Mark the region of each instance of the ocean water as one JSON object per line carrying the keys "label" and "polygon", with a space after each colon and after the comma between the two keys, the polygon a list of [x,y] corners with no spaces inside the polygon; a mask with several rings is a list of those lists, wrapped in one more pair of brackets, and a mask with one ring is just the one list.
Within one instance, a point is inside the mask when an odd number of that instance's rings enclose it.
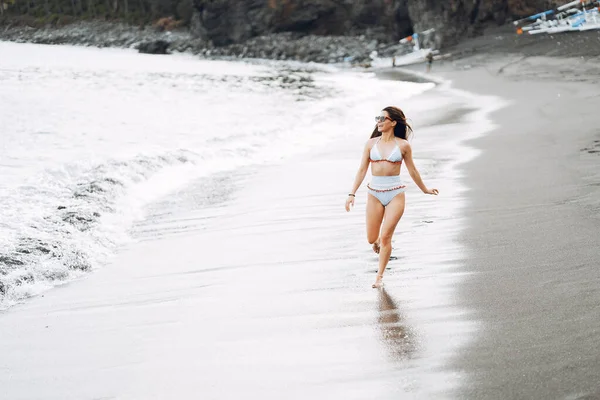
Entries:
{"label": "ocean water", "polygon": [[332,67],[291,63],[206,61],[183,55],[165,57],[141,55],[129,50],[103,49],[0,43],[0,310],[59,284],[70,281],[106,264],[122,246],[140,238],[132,228],[143,224],[149,210],[155,210],[174,191],[185,192],[186,185],[207,185],[206,202],[219,202],[222,196],[210,196],[212,178],[254,166],[280,163],[297,154],[354,137],[357,128],[371,130],[373,116],[382,106],[382,99],[392,90],[396,102],[433,89],[434,84],[382,81],[370,74],[338,70]]}
{"label": "ocean water", "polygon": [[[207,396],[230,399],[257,392],[264,398],[338,396],[342,393],[348,398],[447,398],[461,384],[462,372],[449,369],[450,360],[478,331],[477,317],[455,305],[456,284],[466,277],[461,263],[468,254],[459,241],[469,206],[469,183],[463,179],[462,165],[480,154],[467,143],[493,128],[488,114],[503,105],[498,99],[473,95],[453,89],[450,82],[415,83],[379,78],[372,72],[309,64],[262,61],[206,61],[188,55],[148,56],[125,50],[0,43],[0,309],[27,303],[3,314],[7,388],[16,396],[93,397],[188,397],[201,386]],[[426,185],[440,189],[440,197],[422,195],[404,168],[401,175],[407,186],[407,208],[394,236],[392,259],[385,277],[387,292],[369,288],[379,262],[364,239],[365,183],[358,192],[354,212],[343,211],[347,188],[351,186],[363,146],[374,126],[373,116],[388,104],[402,107],[416,133],[411,140],[415,162]],[[72,285],[36,302],[27,299],[68,281]],[[28,325],[31,321],[52,326],[42,334]],[[39,387],[30,385],[30,376],[48,376]],[[273,385],[265,393],[264,380]]]}

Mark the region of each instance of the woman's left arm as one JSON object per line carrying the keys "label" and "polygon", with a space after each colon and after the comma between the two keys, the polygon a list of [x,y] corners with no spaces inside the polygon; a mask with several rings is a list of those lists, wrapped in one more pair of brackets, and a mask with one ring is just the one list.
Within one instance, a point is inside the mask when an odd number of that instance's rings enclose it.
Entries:
{"label": "woman's left arm", "polygon": [[423,182],[421,177],[414,163],[412,155],[412,150],[410,145],[408,142],[404,142],[402,147],[403,159],[411,177],[415,183],[425,194],[429,194],[436,195],[439,193],[437,189],[431,189],[427,188]]}

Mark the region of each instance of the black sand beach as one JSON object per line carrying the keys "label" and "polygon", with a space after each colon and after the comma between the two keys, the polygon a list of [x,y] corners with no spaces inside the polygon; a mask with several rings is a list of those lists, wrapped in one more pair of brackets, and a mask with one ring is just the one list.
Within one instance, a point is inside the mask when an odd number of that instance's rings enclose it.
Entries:
{"label": "black sand beach", "polygon": [[525,57],[519,54],[494,55],[483,61],[483,56],[437,66],[437,73],[454,81],[454,86],[478,93],[495,94],[509,100],[511,104],[492,115],[498,129],[470,144],[482,150],[481,155],[466,166],[465,184],[469,187],[468,226],[461,238],[469,250],[465,263],[469,276],[460,286],[460,304],[476,311],[475,318],[483,322],[477,339],[455,358],[454,365],[469,376],[456,398],[540,398],[591,399],[600,397],[600,352],[597,347],[600,327],[600,123],[597,61],[566,58]]}
{"label": "black sand beach", "polygon": [[[140,243],[125,250],[113,264],[83,279],[50,291],[0,315],[0,381],[9,399],[156,398],[283,398],[312,398],[401,399],[406,398],[591,399],[600,397],[600,351],[596,348],[600,331],[600,107],[596,61],[495,52],[434,63],[432,76],[451,80],[457,89],[503,98],[509,104],[491,116],[497,128],[470,143],[481,154],[463,167],[466,226],[459,239],[465,254],[452,248],[394,248],[400,255],[385,278],[387,289],[380,292],[369,289],[376,261],[363,237],[364,203],[350,214],[343,212],[343,199],[355,170],[363,137],[274,168],[259,168],[250,175],[238,174],[226,184],[242,188],[231,200],[235,214],[226,214],[218,207],[197,210],[184,221],[169,220]],[[436,235],[436,224],[425,223],[415,204],[398,228],[403,238],[418,230]],[[447,258],[438,264],[403,263],[413,252],[427,255],[428,250]],[[387,79],[405,73],[398,69],[381,72]],[[447,303],[431,304],[439,298],[451,297]]]}

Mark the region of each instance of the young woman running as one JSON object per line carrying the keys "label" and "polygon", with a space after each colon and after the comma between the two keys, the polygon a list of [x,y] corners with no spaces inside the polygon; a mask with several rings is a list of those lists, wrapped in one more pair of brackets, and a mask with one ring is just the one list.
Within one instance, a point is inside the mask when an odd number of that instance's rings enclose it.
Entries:
{"label": "young woman running", "polygon": [[411,127],[407,124],[405,115],[399,108],[390,106],[383,109],[380,115],[376,117],[377,124],[370,138],[365,145],[360,166],[356,175],[352,188],[347,197],[345,207],[348,212],[354,204],[355,194],[365,177],[370,163],[371,165],[372,180],[368,185],[368,198],[366,210],[367,241],[373,245],[373,250],[379,254],[379,266],[377,276],[373,288],[381,288],[383,275],[390,258],[392,237],[398,223],[403,214],[405,206],[405,187],[400,178],[401,163],[404,159],[410,176],[417,186],[426,194],[437,195],[439,190],[426,188],[413,162],[411,146],[407,140],[412,131]]}

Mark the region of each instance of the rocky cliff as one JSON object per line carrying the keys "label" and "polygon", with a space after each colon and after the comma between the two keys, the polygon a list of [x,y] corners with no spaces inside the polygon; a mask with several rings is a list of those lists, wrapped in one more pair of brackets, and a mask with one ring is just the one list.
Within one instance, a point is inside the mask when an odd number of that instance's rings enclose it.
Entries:
{"label": "rocky cliff", "polygon": [[552,2],[547,0],[242,0],[192,0],[196,12],[192,21],[193,32],[200,37],[211,40],[217,47],[242,42],[253,37],[276,32],[299,32],[303,34],[332,35],[347,35],[366,31],[382,39],[395,40],[413,33],[432,28],[436,29],[434,39],[437,46],[453,44],[463,37],[475,34],[487,23],[501,24],[510,19],[521,17],[551,6]]}
{"label": "rocky cliff", "polygon": [[[27,7],[27,2],[14,2],[0,18],[0,40],[40,43],[135,47],[144,52],[163,53],[170,51],[190,52],[208,57],[265,58],[269,59],[327,63],[347,62],[356,65],[370,65],[375,51],[380,58],[396,56],[408,51],[408,47],[397,43],[397,39],[432,28],[437,31],[420,43],[426,46],[432,45],[441,50],[476,35],[487,25],[497,25],[556,6],[555,0],[141,0],[137,3],[126,0],[113,0],[119,6],[109,12],[99,6],[105,0],[92,0],[78,3],[70,0],[57,0],[47,4],[57,6],[44,8],[41,1],[33,2],[35,6]],[[134,15],[149,18],[172,13],[176,9],[175,17],[160,18],[152,25],[138,26],[130,22]],[[495,36],[493,44],[503,35],[514,32],[513,27],[508,25],[499,29],[504,33]],[[163,27],[161,21],[173,21],[174,31]],[[524,43],[523,37],[508,35],[516,43]],[[33,18],[36,23],[32,26],[28,23]],[[161,3],[163,8],[152,6]],[[70,3],[73,9],[68,13]],[[94,18],[87,20],[89,14]]]}

